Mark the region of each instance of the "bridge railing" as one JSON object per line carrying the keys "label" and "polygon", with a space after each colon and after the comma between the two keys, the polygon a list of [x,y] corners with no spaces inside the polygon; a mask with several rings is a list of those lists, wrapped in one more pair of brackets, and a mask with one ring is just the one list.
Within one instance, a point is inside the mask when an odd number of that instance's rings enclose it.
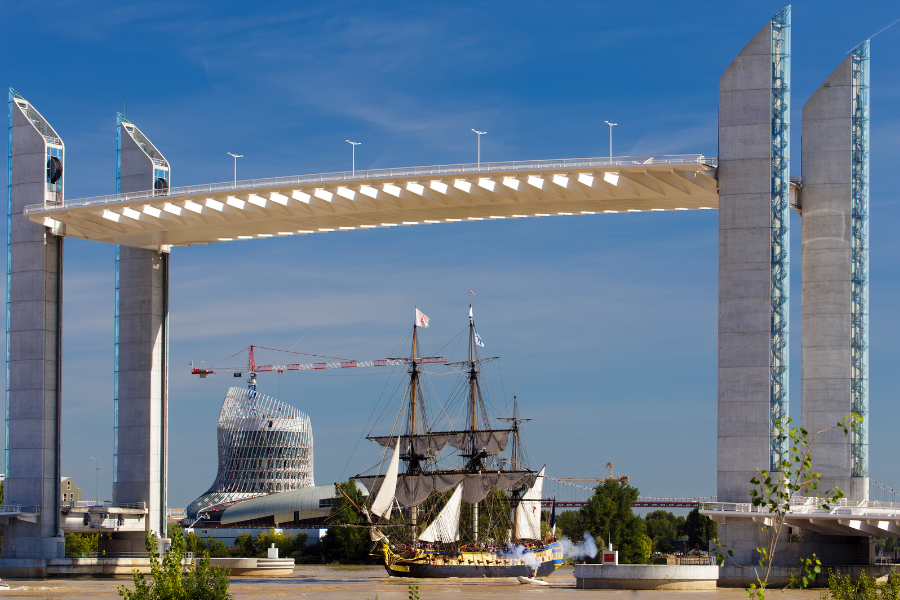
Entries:
{"label": "bridge railing", "polygon": [[[900,516],[900,503],[870,501],[852,502],[845,498],[840,499],[836,502],[827,502],[821,498],[803,498],[791,500],[789,514],[797,515],[822,514],[856,516]],[[771,514],[768,506],[754,506],[750,503],[702,502],[699,505],[701,511],[751,514]]]}
{"label": "bridge railing", "polygon": [[61,503],[61,508],[67,508],[71,509],[96,507],[107,508],[136,509],[146,510],[146,503],[142,502],[132,503],[118,503],[106,501],[70,501]]}
{"label": "bridge railing", "polygon": [[389,179],[399,177],[434,176],[444,176],[543,169],[603,168],[646,165],[703,165],[716,168],[718,159],[699,154],[677,155],[559,159],[501,162],[491,162],[362,170],[237,181],[170,188],[166,190],[150,190],[44,203],[26,206],[23,214],[55,209],[106,204],[175,195],[184,196],[258,188],[379,179]]}
{"label": "bridge railing", "polygon": [[40,506],[5,505],[4,505],[0,506],[0,515],[34,514],[40,514],[41,510]]}

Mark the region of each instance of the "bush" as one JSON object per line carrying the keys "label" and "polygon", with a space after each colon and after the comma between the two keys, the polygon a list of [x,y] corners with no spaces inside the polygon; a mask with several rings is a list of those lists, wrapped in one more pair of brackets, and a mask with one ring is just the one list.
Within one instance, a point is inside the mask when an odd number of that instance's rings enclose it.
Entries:
{"label": "bush", "polygon": [[858,580],[854,582],[851,577],[829,569],[827,591],[821,594],[822,600],[900,600],[900,574],[891,573],[887,582],[878,588],[876,578],[867,576],[863,570]]}
{"label": "bush", "polygon": [[130,591],[123,586],[118,588],[119,595],[126,600],[231,600],[233,596],[228,593],[230,579],[227,569],[211,568],[208,554],[204,552],[198,565],[191,564],[185,569],[182,564],[184,554],[185,542],[181,529],[168,529],[172,545],[170,550],[162,556],[158,554],[156,539],[150,532],[145,533],[146,546],[150,555],[151,575],[149,580],[136,570],[133,573],[134,591]]}
{"label": "bush", "polygon": [[79,556],[83,554],[94,553],[98,552],[99,538],[99,534],[65,533],[65,551],[67,556]]}

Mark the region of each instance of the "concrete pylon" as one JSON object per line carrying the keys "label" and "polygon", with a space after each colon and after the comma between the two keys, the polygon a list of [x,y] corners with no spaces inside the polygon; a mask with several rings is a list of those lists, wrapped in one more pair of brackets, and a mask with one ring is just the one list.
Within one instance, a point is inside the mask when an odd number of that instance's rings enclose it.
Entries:
{"label": "concrete pylon", "polygon": [[[114,397],[115,411],[113,500],[117,503],[145,502],[148,509],[147,529],[166,538],[167,474],[168,331],[168,285],[169,254],[161,248],[151,249],[116,246],[116,288]],[[117,192],[123,194],[154,189],[161,195],[167,193],[170,176],[169,163],[142,132],[122,115],[118,115]],[[110,551],[144,551],[143,535],[116,534],[106,544]]]}
{"label": "concrete pylon", "polygon": [[867,40],[855,49],[825,81],[804,105],[802,116],[802,202],[803,224],[802,299],[802,426],[812,433],[833,427],[852,411],[861,414],[865,420],[849,435],[837,429],[820,434],[813,445],[813,467],[823,475],[819,493],[838,487],[853,503],[869,499],[868,466],[868,132],[869,106],[868,84],[869,44]]}
{"label": "concrete pylon", "polygon": [[[789,173],[790,147],[790,9],[789,5],[765,25],[737,56],[722,75],[719,86],[718,173],[719,195],[719,266],[717,495],[720,502],[750,502],[751,479],[758,475],[757,469],[771,469],[780,459],[784,448],[776,439],[774,423],[788,414],[788,296],[790,180]],[[759,526],[747,520],[729,518],[719,524],[719,535],[735,553],[735,562],[746,565],[756,563],[754,551],[763,541]]]}
{"label": "concrete pylon", "polygon": [[63,240],[49,228],[33,223],[23,216],[23,209],[29,205],[57,202],[63,200],[65,148],[59,135],[28,101],[10,88],[9,95],[9,183],[7,203],[8,250],[7,257],[7,292],[6,435],[4,504],[39,507],[39,513],[33,522],[11,516],[3,527],[2,566],[5,573],[23,576],[41,576],[40,561],[29,562],[35,570],[16,571],[22,559],[42,559],[63,557],[65,544],[60,528],[60,440]]}

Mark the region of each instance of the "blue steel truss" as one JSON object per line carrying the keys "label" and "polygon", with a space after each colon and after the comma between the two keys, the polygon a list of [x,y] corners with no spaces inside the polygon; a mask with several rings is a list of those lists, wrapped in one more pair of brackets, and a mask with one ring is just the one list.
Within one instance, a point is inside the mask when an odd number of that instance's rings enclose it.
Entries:
{"label": "blue steel truss", "polygon": [[851,410],[864,418],[851,432],[851,477],[868,477],[868,275],[869,149],[869,39],[851,51],[852,112],[851,149],[852,153],[851,190],[852,197],[851,226]]}
{"label": "blue steel truss", "polygon": [[790,238],[789,234],[790,204],[790,54],[791,43],[790,30],[791,7],[787,6],[772,19],[772,103],[771,194],[771,275],[770,420],[771,468],[776,470],[787,449],[783,440],[779,442],[775,422],[787,420],[789,404],[788,379],[789,335],[789,258]]}

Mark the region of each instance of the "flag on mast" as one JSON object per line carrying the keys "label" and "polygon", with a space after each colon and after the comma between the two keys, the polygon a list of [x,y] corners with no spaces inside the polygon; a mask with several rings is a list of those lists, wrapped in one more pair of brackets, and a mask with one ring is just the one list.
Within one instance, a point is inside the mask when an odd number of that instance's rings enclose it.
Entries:
{"label": "flag on mast", "polygon": [[476,328],[475,330],[473,326],[474,334],[474,340],[476,345],[481,347],[485,347],[484,346],[482,339],[478,333]]}
{"label": "flag on mast", "polygon": [[549,520],[549,524],[550,534],[551,540],[555,538],[556,528],[555,500],[555,490],[553,496],[551,503],[551,508]]}
{"label": "flag on mast", "polygon": [[475,293],[470,289],[469,288],[469,293],[473,296],[475,296]]}
{"label": "flag on mast", "polygon": [[429,318],[416,307],[415,310],[415,323],[417,326],[426,328],[429,327]]}

